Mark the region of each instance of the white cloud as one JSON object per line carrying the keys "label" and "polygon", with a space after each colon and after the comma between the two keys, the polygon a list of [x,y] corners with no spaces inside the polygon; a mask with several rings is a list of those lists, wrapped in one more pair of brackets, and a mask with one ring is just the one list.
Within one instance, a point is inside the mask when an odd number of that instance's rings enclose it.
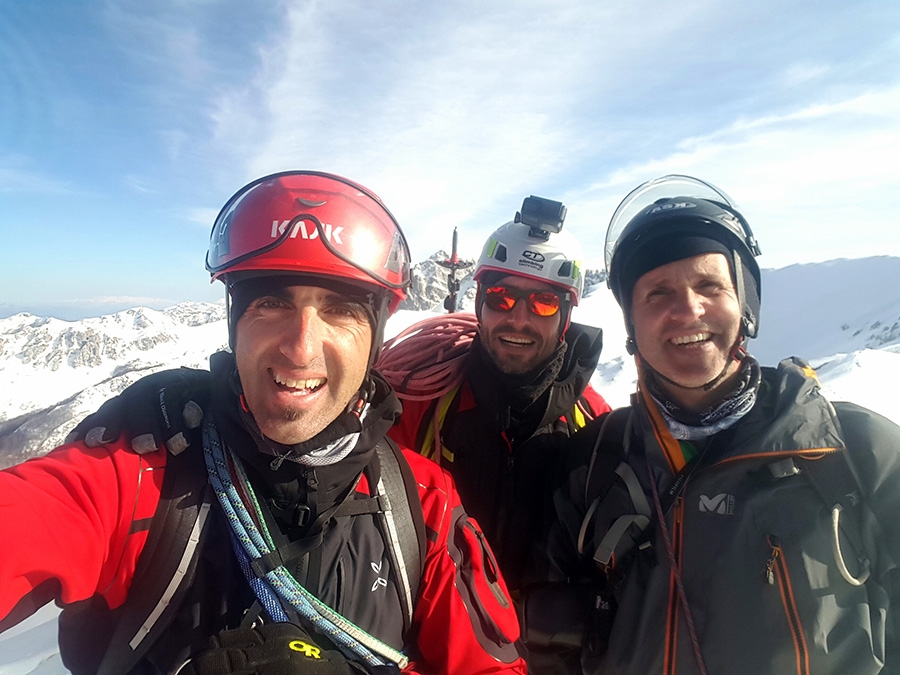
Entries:
{"label": "white cloud", "polygon": [[[834,200],[833,185],[855,185],[844,200],[848,204],[876,185],[891,189],[895,180],[881,168],[896,149],[897,89],[844,81],[851,66],[833,67],[838,55],[813,51],[822,41],[797,18],[793,42],[784,39],[791,16],[771,17],[774,4],[753,8],[725,7],[702,1],[687,4],[674,16],[647,2],[609,8],[587,3],[560,8],[548,2],[423,5],[415,13],[403,12],[399,3],[289,2],[280,32],[268,35],[260,44],[261,67],[253,78],[224,91],[215,103],[215,138],[228,156],[243,160],[243,180],[286,168],[317,168],[341,173],[373,187],[404,225],[417,258],[447,244],[452,226],[461,226],[461,245],[475,255],[487,233],[511,217],[528,193],[570,197],[570,224],[591,250],[617,202],[632,186],[666,172],[694,173],[717,183],[761,215],[809,208],[824,185]],[[825,31],[830,17],[819,14],[817,28]],[[796,244],[783,250],[784,260],[798,252]],[[834,206],[835,217],[846,217],[845,206]],[[734,32],[738,22],[757,32]],[[817,255],[811,245],[798,254]]]}
{"label": "white cloud", "polygon": [[734,198],[753,227],[764,251],[763,265],[775,267],[842,256],[853,257],[882,254],[900,255],[900,238],[891,236],[900,202],[900,179],[892,168],[900,151],[900,86],[828,104],[817,104],[784,114],[737,120],[726,128],[711,130],[707,136],[688,138],[676,143],[672,151],[644,162],[624,165],[595,182],[586,194],[573,196],[570,223],[582,237],[589,228],[583,214],[591,212],[603,213],[601,233],[594,224],[587,248],[599,254],[606,222],[622,197],[643,181],[669,173],[685,173],[709,180]]}

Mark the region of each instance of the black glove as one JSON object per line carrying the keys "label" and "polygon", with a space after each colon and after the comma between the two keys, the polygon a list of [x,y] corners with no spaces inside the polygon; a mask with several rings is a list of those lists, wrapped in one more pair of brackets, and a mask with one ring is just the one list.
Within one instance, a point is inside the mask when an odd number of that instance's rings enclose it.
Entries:
{"label": "black glove", "polygon": [[131,440],[131,448],[139,454],[153,452],[164,442],[172,454],[178,454],[190,445],[188,432],[201,424],[204,407],[209,401],[211,380],[209,371],[184,368],[162,371],[147,376],[132,384],[116,397],[108,400],[94,413],[83,419],[66,438],[66,442],[83,441],[88,447],[95,447],[115,441],[124,431]]}
{"label": "black glove", "polygon": [[351,665],[340,652],[321,649],[314,642],[300,627],[290,623],[270,623],[256,627],[223,631],[210,639],[206,650],[196,655],[179,671],[178,675],[355,675],[366,672],[355,664]]}

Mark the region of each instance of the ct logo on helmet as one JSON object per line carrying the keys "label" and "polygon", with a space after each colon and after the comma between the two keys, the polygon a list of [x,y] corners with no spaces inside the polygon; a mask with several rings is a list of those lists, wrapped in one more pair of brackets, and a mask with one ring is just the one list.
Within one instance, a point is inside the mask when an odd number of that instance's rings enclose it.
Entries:
{"label": "ct logo on helmet", "polygon": [[526,249],[523,251],[522,256],[529,260],[539,263],[545,261],[545,256],[539,252]]}

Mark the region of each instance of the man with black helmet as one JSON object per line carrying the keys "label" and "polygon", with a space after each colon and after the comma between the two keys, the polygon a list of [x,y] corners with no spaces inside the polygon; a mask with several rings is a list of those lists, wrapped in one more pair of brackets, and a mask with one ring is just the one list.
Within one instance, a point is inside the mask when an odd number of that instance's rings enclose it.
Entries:
{"label": "man with black helmet", "polygon": [[[849,403],[831,403],[822,396],[813,370],[798,358],[785,359],[775,368],[762,367],[746,350],[746,340],[758,334],[760,299],[759,248],[744,217],[720,189],[686,176],[667,176],[639,186],[620,204],[608,228],[606,250],[609,284],[624,313],[630,351],[637,361],[639,380],[631,407],[616,411],[572,439],[587,459],[557,503],[559,519],[548,546],[552,579],[584,590],[586,631],[570,633],[568,644],[582,643],[579,673],[896,673],[900,667],[900,519],[900,428],[879,415]],[[527,640],[554,641],[545,625],[539,633],[526,626]]]}
{"label": "man with black helmet", "polygon": [[187,430],[189,444],[137,449],[123,437],[89,447],[77,442],[0,473],[0,630],[10,627],[52,599],[62,606],[59,651],[72,673],[217,675],[221,673],[420,673],[525,672],[514,643],[519,634],[514,609],[478,526],[463,510],[451,478],[435,464],[384,438],[401,408],[392,390],[372,366],[380,348],[385,322],[404,297],[409,278],[409,253],[400,227],[378,198],[364,187],[332,174],[289,171],[255,180],[235,194],[218,215],[211,236],[206,268],[226,285],[230,351],[213,354],[210,372],[192,384],[206,389],[202,428]]}

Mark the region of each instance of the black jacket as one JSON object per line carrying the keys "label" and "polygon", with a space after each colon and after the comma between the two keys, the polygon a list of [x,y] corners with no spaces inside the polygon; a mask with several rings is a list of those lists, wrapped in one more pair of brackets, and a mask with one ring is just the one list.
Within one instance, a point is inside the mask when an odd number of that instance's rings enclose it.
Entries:
{"label": "black jacket", "polygon": [[[817,381],[795,360],[784,360],[777,369],[765,368],[755,407],[731,428],[714,435],[665,517],[702,657],[709,673],[769,673],[876,674],[900,670],[900,429],[879,415],[850,403],[830,403],[820,394]],[[695,673],[699,671],[665,540],[657,518],[649,479],[651,466],[662,505],[674,480],[663,449],[672,436],[655,434],[642,398],[631,410],[632,434],[626,435],[627,461],[646,497],[651,520],[644,544],[636,531],[637,547],[625,535],[611,562],[618,608],[605,656],[585,668],[585,673]],[[583,519],[589,507],[585,499],[585,474],[582,467],[559,502],[559,525],[548,549],[557,580],[576,579],[592,569],[597,541],[619,517],[639,513],[623,481],[617,480],[593,510],[583,554],[576,552]],[[869,578],[856,586],[840,573],[834,550],[833,504],[844,502],[839,548],[850,574],[864,578],[860,557],[869,559]],[[600,423],[578,435],[585,448],[594,443]]]}
{"label": "black jacket", "polygon": [[[497,372],[476,340],[468,359],[466,379],[461,387],[453,393],[441,430],[442,454],[439,461],[453,476],[467,512],[480,523],[496,555],[510,589],[519,588],[526,580],[526,571],[532,560],[532,547],[547,525],[552,508],[551,497],[559,479],[559,444],[589,420],[608,411],[610,406],[588,386],[602,350],[602,330],[572,323],[566,334],[566,348],[559,371],[544,387],[536,386],[532,396],[524,398],[508,386],[508,378]],[[434,401],[405,401],[399,427],[395,427],[390,434],[403,444],[411,444],[428,456],[431,449],[424,440],[432,426],[436,407],[448,402]]]}

